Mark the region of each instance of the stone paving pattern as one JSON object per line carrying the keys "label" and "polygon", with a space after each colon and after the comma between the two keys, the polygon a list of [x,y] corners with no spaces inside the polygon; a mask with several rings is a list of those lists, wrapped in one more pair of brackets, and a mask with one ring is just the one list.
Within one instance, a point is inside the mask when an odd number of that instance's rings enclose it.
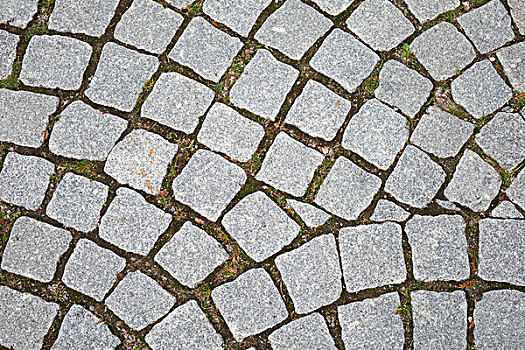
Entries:
{"label": "stone paving pattern", "polygon": [[523,349],[525,334],[525,0],[189,0],[0,0],[0,350],[51,349],[185,350],[400,349]]}

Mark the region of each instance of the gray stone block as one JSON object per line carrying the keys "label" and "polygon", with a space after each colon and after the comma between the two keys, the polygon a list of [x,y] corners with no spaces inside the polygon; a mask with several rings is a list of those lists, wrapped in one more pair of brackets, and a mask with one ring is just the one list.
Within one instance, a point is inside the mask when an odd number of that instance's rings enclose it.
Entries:
{"label": "gray stone block", "polygon": [[[503,66],[505,72],[512,86],[517,90],[521,91],[525,91],[525,42],[521,42],[510,46],[503,48],[496,53],[498,58]],[[525,7],[525,1],[524,3],[524,9]]]}
{"label": "gray stone block", "polygon": [[392,202],[387,200],[379,200],[373,214],[370,219],[374,221],[385,221],[387,220],[401,222],[406,220],[410,214],[410,213],[404,210],[404,209]]}
{"label": "gray stone block", "polygon": [[510,8],[511,14],[518,28],[520,33],[525,36],[525,0],[508,0],[508,4]]}
{"label": "gray stone block", "polygon": [[208,15],[213,19],[224,24],[236,32],[243,36],[247,36],[252,28],[255,24],[257,19],[262,12],[272,1],[270,0],[243,0],[242,2],[237,0],[206,0],[203,5],[203,12]]}
{"label": "gray stone block", "polygon": [[313,228],[323,225],[331,216],[331,215],[320,209],[308,203],[301,202],[293,199],[288,199],[287,203],[301,218],[308,227]]}
{"label": "gray stone block", "polygon": [[173,6],[180,9],[184,9],[188,7],[191,3],[190,0],[166,0],[166,2],[172,6]]}
{"label": "gray stone block", "polygon": [[522,171],[512,183],[509,189],[507,189],[507,194],[512,202],[518,205],[523,209],[525,209],[525,171]]}
{"label": "gray stone block", "polygon": [[0,14],[0,23],[7,23],[14,26],[25,28],[30,21],[37,12],[38,0],[2,0],[0,4],[2,11]]}
{"label": "gray stone block", "polygon": [[461,5],[459,0],[438,0],[440,1],[432,0],[404,0],[409,9],[420,22],[424,22],[427,20],[433,19],[440,14],[454,9]]}
{"label": "gray stone block", "polygon": [[6,31],[0,30],[0,80],[5,79],[11,74],[12,70],[12,64],[16,57],[16,49],[19,39],[17,35],[10,33]]}
{"label": "gray stone block", "polygon": [[435,199],[437,200],[435,200],[438,205],[446,209],[457,211],[461,210],[455,204],[445,200]]}
{"label": "gray stone block", "polygon": [[352,2],[351,0],[313,0],[313,2],[317,4],[321,9],[322,10],[331,15],[337,15],[344,11]]}
{"label": "gray stone block", "polygon": [[516,209],[515,205],[508,201],[502,201],[497,207],[492,210],[492,216],[498,218],[523,218],[523,215]]}

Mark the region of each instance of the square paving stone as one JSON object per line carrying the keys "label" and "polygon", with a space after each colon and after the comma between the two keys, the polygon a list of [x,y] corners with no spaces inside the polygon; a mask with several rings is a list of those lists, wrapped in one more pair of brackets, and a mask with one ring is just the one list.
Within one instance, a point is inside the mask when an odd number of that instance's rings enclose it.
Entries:
{"label": "square paving stone", "polygon": [[51,349],[56,350],[85,349],[115,349],[120,343],[119,338],[112,334],[107,325],[100,319],[79,305],[73,305],[66,315],[63,321],[56,341]]}
{"label": "square paving stone", "polygon": [[104,171],[122,184],[128,184],[135,189],[142,190],[150,194],[157,194],[160,190],[163,179],[167,172],[168,166],[173,159],[178,149],[177,145],[168,141],[159,135],[142,129],[138,129],[133,131],[129,134],[112,149],[105,164]]}
{"label": "square paving stone", "polygon": [[257,268],[241,274],[238,278],[231,282],[216,287],[212,292],[212,298],[233,335],[236,340],[240,341],[248,336],[259,333],[278,324],[287,318],[288,314],[287,310],[279,292],[267,272],[261,268]]}
{"label": "square paving stone", "polygon": [[500,218],[523,218],[523,216],[516,208],[514,204],[509,201],[502,201],[497,207],[493,209],[492,214],[493,217]]}
{"label": "square paving stone", "polygon": [[390,201],[381,199],[383,200],[379,200],[373,214],[370,219],[374,221],[385,221],[387,220],[401,222],[406,220],[410,214],[410,213],[406,211],[402,208],[394,203]]}
{"label": "square paving stone", "polygon": [[414,32],[414,27],[398,8],[390,2],[386,0],[368,0],[359,5],[352,13],[346,22],[347,27],[375,50],[388,51],[395,47]]}
{"label": "square paving stone", "polygon": [[523,345],[523,331],[525,315],[525,293],[517,290],[495,290],[483,293],[483,299],[477,302],[474,311],[474,319],[475,325],[474,334],[476,342],[476,349],[482,350],[497,349],[519,350]]}
{"label": "square paving stone", "polygon": [[78,159],[85,159],[99,161],[104,161],[119,138],[126,128],[128,124],[126,120],[110,114],[101,112],[80,101],[76,101],[65,108],[61,113],[59,118],[54,125],[49,142],[49,147],[50,151],[58,155]]}
{"label": "square paving stone", "polygon": [[183,65],[187,66],[201,76],[214,82],[218,82],[231,64],[234,58],[244,44],[237,38],[232,37],[218,29],[201,17],[195,17],[188,25],[169,54],[169,58]]}
{"label": "square paving stone", "polygon": [[267,153],[265,157],[261,168],[256,177],[257,180],[262,181],[278,189],[289,193],[297,197],[303,196],[307,189],[308,185],[313,178],[316,169],[320,166],[324,159],[323,154],[305,145],[289,136],[285,133],[281,131],[277,136]]}
{"label": "square paving stone", "polygon": [[487,124],[481,130],[476,136],[476,142],[486,153],[492,157],[503,167],[510,170],[518,166],[525,157],[525,120],[517,113],[506,113],[500,112]]}
{"label": "square paving stone", "polygon": [[402,236],[401,225],[394,223],[385,223],[342,228],[339,235],[340,250],[343,272],[347,291],[351,293],[370,288],[374,288],[386,285],[402,283],[406,277],[406,270],[402,245]]}
{"label": "square paving stone", "polygon": [[331,215],[320,209],[310,204],[291,199],[287,199],[287,204],[291,206],[293,210],[297,213],[308,227],[313,228],[323,225],[331,216]]}
{"label": "square paving stone", "polygon": [[173,218],[171,214],[165,212],[146,201],[139,193],[124,187],[119,187],[116,192],[117,196],[110,204],[106,214],[102,217],[99,229],[99,236],[103,239],[111,243],[124,250],[143,255],[147,255],[153,247],[159,236],[167,230]]}
{"label": "square paving stone", "polygon": [[154,326],[150,332],[146,335],[146,342],[150,345],[153,350],[175,349],[182,350],[203,349],[212,350],[219,350],[223,349],[223,342],[222,338],[215,330],[207,319],[205,314],[199,307],[194,299],[173,310],[164,320]]}
{"label": "square paving stone", "polygon": [[[356,165],[351,161],[344,157],[339,157],[336,161],[322,185],[315,199],[315,203],[324,209],[346,220],[355,220],[363,210],[369,206],[374,196],[379,190],[381,186],[381,180],[376,176],[367,172]],[[352,192],[352,196],[346,195]]]}
{"label": "square paving stone", "polygon": [[241,162],[247,162],[257,150],[260,143],[265,134],[265,130],[261,125],[242,116],[233,109],[222,103],[215,103],[207,114],[197,137],[198,141],[216,151],[224,153],[230,157]]}
{"label": "square paving stone", "polygon": [[237,241],[239,245],[247,254],[258,262],[262,261],[276,253],[291,242],[298,234],[300,230],[300,226],[283,211],[267,196],[261,191],[249,195],[244,198],[231,210],[226,214],[221,222],[229,234]]}
{"label": "square paving stone", "polygon": [[210,236],[204,231],[187,221],[182,227],[162,248],[155,257],[155,261],[168,271],[171,275],[181,283],[193,289],[196,284],[202,281],[229,257],[220,244],[214,238]]}
{"label": "square paving stone", "polygon": [[344,305],[338,307],[338,316],[342,329],[342,337],[346,350],[379,349],[386,349],[399,350],[403,349],[404,339],[404,335],[403,324],[399,315],[397,315],[397,308],[400,302],[399,296],[395,293],[388,293],[376,298],[368,299]]}
{"label": "square paving stone", "polygon": [[34,147],[39,147],[44,140],[44,136],[49,120],[49,115],[56,111],[60,100],[57,97],[24,91],[15,91],[4,89],[0,89],[0,141],[12,142],[21,146]]}
{"label": "square paving stone", "polygon": [[263,11],[272,1],[270,0],[245,0],[241,1],[237,0],[206,0],[203,5],[203,12],[208,15],[213,19],[224,24],[236,32],[247,37],[251,29],[255,24],[258,17]]}
{"label": "square paving stone", "polygon": [[451,293],[440,293],[425,291],[416,291],[411,293],[411,298],[413,314],[414,330],[414,348],[419,349],[439,350],[444,349],[463,349],[467,348],[467,304],[464,292],[460,291],[456,291]]}
{"label": "square paving stone", "polygon": [[178,201],[190,207],[198,213],[204,216],[209,220],[216,221],[227,206],[239,191],[246,180],[246,174],[241,168],[226,160],[220,156],[212,152],[204,150],[199,150],[193,156],[184,168],[179,176],[177,176],[173,182],[173,188],[174,198]]}
{"label": "square paving stone", "polygon": [[66,0],[55,0],[53,11],[49,19],[49,29],[65,32],[82,33],[92,36],[99,37],[103,35],[113,17],[120,0],[78,0],[74,1]]}
{"label": "square paving stone", "polygon": [[163,289],[156,281],[139,271],[136,271],[129,274],[120,282],[112,293],[106,300],[106,305],[120,318],[128,325],[135,330],[140,330],[159,319],[168,313],[175,303],[176,298]]}
{"label": "square paving stone", "polygon": [[358,113],[352,117],[343,135],[342,146],[356,153],[371,163],[380,168],[385,170],[389,168],[409,137],[409,131],[407,125],[407,119],[384,104],[375,99],[367,102],[362,106]]}
{"label": "square paving stone", "polygon": [[316,41],[329,30],[333,23],[311,7],[297,0],[288,0],[274,12],[267,19],[255,35],[255,39],[278,50],[293,59],[299,60]]}
{"label": "square paving stone", "polygon": [[16,291],[5,286],[0,286],[0,330],[0,345],[12,349],[37,350],[42,348],[44,338],[52,324],[53,321],[59,310],[59,305],[51,302],[47,302],[40,298],[29,294]]}
{"label": "square paving stone", "polygon": [[6,157],[0,175],[0,199],[6,202],[24,207],[30,210],[35,210],[39,208],[45,196],[50,181],[50,177],[54,172],[54,164],[40,157],[22,155],[14,152],[9,152]]}
{"label": "square paving stone", "polygon": [[523,209],[525,209],[525,171],[521,171],[516,178],[512,183],[510,187],[507,191],[507,194],[512,201]]}
{"label": "square paving stone", "polygon": [[368,77],[379,60],[379,56],[351,35],[339,29],[334,29],[332,33],[326,38],[316,53],[310,61],[311,67],[323,74],[333,79],[349,92],[353,91]]}
{"label": "square paving stone", "polygon": [[4,251],[1,264],[1,268],[7,271],[25,276],[43,282],[50,282],[54,276],[58,261],[68,248],[72,238],[71,234],[67,231],[25,216],[17,219],[11,231],[9,240]]}
{"label": "square paving stone", "polygon": [[467,35],[482,54],[495,50],[514,38],[514,34],[511,25],[511,19],[503,4],[498,0],[494,0],[461,16],[457,20]]}
{"label": "square paving stone", "polygon": [[375,92],[375,96],[379,99],[389,104],[400,108],[402,112],[411,117],[415,116],[428,98],[433,87],[432,82],[414,70],[407,67],[403,64],[394,60],[389,60],[384,65],[379,74],[379,85]]}
{"label": "square paving stone", "polygon": [[479,277],[489,281],[507,282],[517,285],[525,286],[524,265],[523,256],[525,256],[525,241],[523,234],[525,231],[525,221],[520,220],[483,219],[479,224],[479,260],[478,273]]}
{"label": "square paving stone", "polygon": [[335,16],[339,14],[345,10],[352,2],[351,0],[313,0],[314,3],[318,5],[321,9],[321,10],[326,12],[327,13]]}
{"label": "square paving stone", "polygon": [[65,266],[64,275],[62,279],[67,286],[93,298],[98,301],[102,301],[107,292],[109,291],[116,281],[116,275],[124,269],[126,262],[124,258],[117,255],[111,251],[101,247],[89,240],[81,238]]}
{"label": "square paving stone", "polygon": [[295,306],[295,311],[300,314],[304,314],[334,302],[340,297],[342,291],[341,278],[342,274],[339,264],[339,258],[334,236],[330,234],[326,234],[315,238],[298,248],[289,252],[282,254],[275,259],[275,263],[282,276],[283,281]]}
{"label": "square paving stone", "polygon": [[427,20],[433,19],[440,14],[454,9],[461,5],[459,0],[404,0],[409,9],[420,22],[424,22]]}
{"label": "square paving stone", "polygon": [[510,8],[511,14],[518,28],[519,32],[523,35],[525,35],[525,0],[508,0],[508,4]]}
{"label": "square paving stone", "polygon": [[462,217],[458,215],[449,215],[427,216],[416,215],[407,222],[405,227],[405,231],[412,249],[413,269],[415,279],[423,281],[442,280],[461,280],[469,277],[469,262],[467,252],[467,242],[465,236],[465,231],[466,225]]}
{"label": "square paving stone", "polygon": [[100,213],[106,201],[108,194],[108,188],[105,184],[68,172],[63,177],[54,193],[52,198],[47,207],[46,213],[50,218],[54,219],[68,227],[71,227],[79,231],[88,232],[96,228],[98,222],[100,217]]}
{"label": "square paving stone", "polygon": [[55,35],[32,36],[26,51],[20,75],[20,79],[24,84],[32,86],[40,86],[48,88],[58,88],[66,90],[78,90],[81,86],[84,72],[86,69],[93,51],[92,47],[88,44],[82,41],[67,37]]}
{"label": "square paving stone", "polygon": [[310,315],[293,321],[288,324],[283,326],[269,335],[268,339],[273,349],[278,350],[305,349],[328,350],[336,350],[335,344],[330,334],[323,316],[317,313],[314,313]]}
{"label": "square paving stone", "polygon": [[17,35],[10,33],[6,31],[0,30],[0,80],[5,79],[11,74],[12,70],[12,64],[16,57],[16,49],[19,39]]}
{"label": "square paving stone", "polygon": [[[451,24],[447,22],[442,22],[437,25],[424,32],[413,41],[410,48],[417,58],[435,80],[443,80],[455,75],[472,61],[475,57],[475,53],[474,49],[466,37],[462,34]],[[442,3],[443,1],[428,0],[424,3]],[[455,0],[459,4],[459,0]]]}
{"label": "square paving stone", "polygon": [[195,129],[199,123],[199,118],[204,115],[206,111],[213,101],[215,94],[212,90],[200,83],[175,72],[168,72],[161,75],[155,84],[151,93],[142,107],[142,116],[151,119],[176,130],[180,130],[190,135]]}
{"label": "square paving stone", "polygon": [[298,70],[275,59],[269,51],[261,49],[256,54],[253,59],[249,62],[241,76],[233,86],[230,92],[231,101],[234,105],[271,120],[275,119],[282,105],[285,101],[286,96],[293,86],[299,74]]}
{"label": "square paving stone", "polygon": [[[517,90],[521,91],[525,91],[525,42],[521,42],[510,46],[503,48],[496,53],[499,60],[503,66],[505,72],[512,86]],[[524,9],[525,7],[525,1],[524,3]]]}
{"label": "square paving stone", "polygon": [[467,149],[457,165],[454,175],[444,192],[446,198],[453,202],[466,206],[475,211],[482,211],[487,210],[491,202],[498,193],[502,182],[500,176],[492,166],[487,163],[477,154]]}
{"label": "square paving stone", "polygon": [[155,57],[139,53],[111,42],[109,42],[103,47],[99,62],[94,77],[93,77],[85,94],[93,102],[126,111],[131,111],[146,81],[148,81],[157,69],[159,65],[159,60]]}
{"label": "square paving stone", "polygon": [[0,8],[2,8],[2,12],[0,12],[0,23],[7,23],[14,26],[25,28],[30,21],[37,12],[38,2],[37,0],[0,0]]}
{"label": "square paving stone", "polygon": [[436,163],[425,153],[414,146],[408,145],[401,156],[394,170],[387,180],[385,187],[385,191],[391,194],[398,200],[402,202],[418,208],[422,208],[428,205],[432,200],[444,182],[446,176],[442,168]]}
{"label": "square paving stone", "polygon": [[351,103],[330,90],[320,83],[313,80],[309,80],[301,93],[292,106],[286,117],[285,122],[297,127],[302,131],[314,137],[319,137],[327,141],[334,139],[337,133],[344,122],[351,107]]}
{"label": "square paving stone", "polygon": [[474,130],[474,125],[469,122],[460,119],[444,111],[437,107],[433,106],[427,109],[427,113],[423,115],[411,137],[411,141],[426,151],[433,154],[438,157],[442,158],[453,157],[457,154],[472,134]]}
{"label": "square paving stone", "polygon": [[473,65],[451,83],[453,100],[464,107],[470,114],[476,118],[481,118],[490,114],[505,104],[512,98],[512,90],[498,74],[492,65],[488,60],[484,60]]}
{"label": "square paving stone", "polygon": [[144,50],[154,53],[159,54],[163,52],[171,41],[184,19],[182,15],[152,0],[135,0],[130,7],[122,16],[115,29],[114,35],[115,39]]}

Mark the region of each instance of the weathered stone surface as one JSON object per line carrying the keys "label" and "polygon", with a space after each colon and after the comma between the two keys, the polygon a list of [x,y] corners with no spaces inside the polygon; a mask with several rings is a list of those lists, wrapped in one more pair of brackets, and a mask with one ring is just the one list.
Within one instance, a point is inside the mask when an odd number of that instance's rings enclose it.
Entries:
{"label": "weathered stone surface", "polygon": [[374,221],[384,221],[388,220],[401,222],[406,220],[410,214],[410,213],[404,210],[404,209],[392,202],[387,200],[379,200],[373,214],[370,219]]}
{"label": "weathered stone surface", "polygon": [[313,2],[317,4],[321,9],[329,14],[334,15],[334,16],[339,14],[345,10],[352,2],[351,0],[313,0]]}
{"label": "weathered stone surface", "polygon": [[521,171],[516,178],[512,183],[509,189],[507,189],[507,194],[512,202],[518,205],[523,209],[525,209],[525,171]]}
{"label": "weathered stone surface", "polygon": [[285,305],[278,291],[267,272],[261,268],[256,268],[242,274],[233,281],[219,286],[214,289],[211,294],[212,298],[233,335],[236,340],[241,340],[250,335],[257,334],[283,321],[288,315]]}
{"label": "weathered stone surface", "polygon": [[308,227],[313,228],[323,225],[331,216],[324,211],[310,204],[291,199],[288,199],[287,202],[292,208],[301,218]]}
{"label": "weathered stone surface", "polygon": [[493,217],[500,218],[523,218],[523,216],[510,201],[502,201],[497,207],[493,209],[492,214]]}
{"label": "weathered stone surface", "polygon": [[244,36],[247,36],[261,13],[272,1],[268,0],[206,0],[203,5],[203,12],[219,22],[224,24],[236,32]]}
{"label": "weathered stone surface", "polygon": [[465,231],[466,225],[462,217],[458,215],[449,215],[427,216],[416,215],[408,221],[405,227],[405,231],[412,249],[413,268],[414,276],[417,280],[431,281],[432,280],[461,280],[469,277],[469,262],[467,252],[467,242],[465,236]]}
{"label": "weathered stone surface", "polygon": [[34,0],[1,0],[0,7],[2,8],[2,12],[0,12],[0,23],[7,23],[14,26],[25,28],[29,22],[37,12],[38,1]]}
{"label": "weathered stone surface", "polygon": [[433,0],[404,0],[410,10],[420,22],[424,22],[428,20],[432,19],[436,17],[440,14],[454,9],[461,5],[459,0],[441,0],[437,1]]}
{"label": "weathered stone surface", "polygon": [[525,42],[522,42],[503,48],[496,53],[498,58],[502,64],[506,74],[509,79],[511,85],[517,90],[521,91],[525,91]]}
{"label": "weathered stone surface", "polygon": [[446,209],[457,211],[461,210],[455,204],[445,200],[437,199],[436,198],[436,203],[440,206]]}
{"label": "weathered stone surface", "polygon": [[262,192],[258,191],[245,197],[231,210],[224,216],[222,223],[226,230],[237,242],[244,251],[251,257],[257,261],[262,261],[276,253],[291,242],[296,237],[300,230],[300,226],[283,212],[271,199]]}
{"label": "weathered stone surface", "polygon": [[5,79],[11,74],[12,70],[12,64],[16,57],[16,49],[19,39],[17,35],[10,33],[6,31],[0,30],[0,80]]}
{"label": "weathered stone surface", "polygon": [[511,14],[518,28],[520,33],[525,36],[525,4],[524,0],[508,0],[508,4],[510,8]]}
{"label": "weathered stone surface", "polygon": [[[322,185],[315,199],[315,203],[330,212],[346,220],[356,220],[360,213],[368,207],[381,185],[381,181],[378,177],[363,170],[348,159],[344,157],[339,157],[336,161]],[[352,193],[352,196],[348,196],[347,193]]]}

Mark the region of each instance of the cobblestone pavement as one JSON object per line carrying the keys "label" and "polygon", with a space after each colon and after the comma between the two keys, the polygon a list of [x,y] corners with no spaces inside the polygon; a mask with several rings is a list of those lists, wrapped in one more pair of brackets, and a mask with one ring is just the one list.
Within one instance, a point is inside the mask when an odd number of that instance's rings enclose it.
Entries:
{"label": "cobblestone pavement", "polygon": [[199,0],[190,4],[183,0],[0,0],[0,349],[166,349],[276,349],[348,350],[353,349],[525,349],[525,0]]}

